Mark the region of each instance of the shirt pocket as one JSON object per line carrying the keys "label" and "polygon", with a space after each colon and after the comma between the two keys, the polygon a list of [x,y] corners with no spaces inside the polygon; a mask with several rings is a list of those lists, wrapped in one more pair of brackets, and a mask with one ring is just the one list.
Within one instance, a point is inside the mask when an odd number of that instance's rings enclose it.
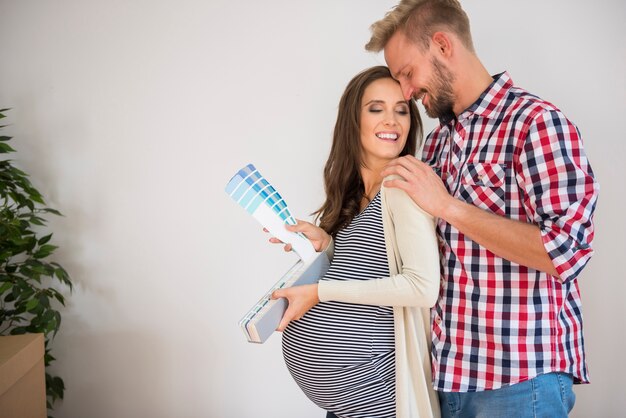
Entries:
{"label": "shirt pocket", "polygon": [[506,165],[494,163],[468,163],[461,172],[460,179],[459,197],[471,204],[491,212],[502,215],[506,215],[506,202],[505,198],[506,176]]}

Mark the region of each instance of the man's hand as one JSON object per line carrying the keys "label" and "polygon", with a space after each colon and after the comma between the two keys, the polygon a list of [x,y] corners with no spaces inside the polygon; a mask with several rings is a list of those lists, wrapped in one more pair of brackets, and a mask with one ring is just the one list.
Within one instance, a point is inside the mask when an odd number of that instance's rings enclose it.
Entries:
{"label": "man's hand", "polygon": [[396,159],[389,163],[382,173],[384,177],[391,175],[399,175],[401,179],[388,180],[384,182],[385,187],[393,188],[397,188],[405,191],[417,205],[430,214],[435,217],[442,217],[445,210],[454,199],[448,192],[438,175],[433,171],[431,167],[413,156],[408,155]]}
{"label": "man's hand", "polygon": [[318,292],[318,284],[311,284],[309,285],[295,286],[283,289],[275,290],[272,294],[272,299],[285,298],[288,300],[288,307],[276,331],[282,331],[286,328],[290,321],[299,319],[314,306],[319,303]]}

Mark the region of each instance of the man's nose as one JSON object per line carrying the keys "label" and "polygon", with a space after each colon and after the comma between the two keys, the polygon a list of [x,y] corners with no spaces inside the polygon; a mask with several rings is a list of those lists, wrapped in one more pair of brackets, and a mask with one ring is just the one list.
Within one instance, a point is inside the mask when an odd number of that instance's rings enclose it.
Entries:
{"label": "man's nose", "polygon": [[404,99],[408,101],[408,100],[412,99],[414,90],[409,84],[405,82],[401,82],[401,87],[404,98]]}

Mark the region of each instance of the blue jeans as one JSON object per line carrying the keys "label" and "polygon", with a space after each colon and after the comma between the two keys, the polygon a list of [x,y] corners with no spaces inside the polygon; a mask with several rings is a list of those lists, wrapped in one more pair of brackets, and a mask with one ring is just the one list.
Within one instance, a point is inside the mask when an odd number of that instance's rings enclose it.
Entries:
{"label": "blue jeans", "polygon": [[476,392],[438,392],[443,418],[552,418],[567,417],[575,402],[575,395],[572,388],[573,380],[571,375],[564,373],[550,373],[541,375],[533,379],[495,390]]}

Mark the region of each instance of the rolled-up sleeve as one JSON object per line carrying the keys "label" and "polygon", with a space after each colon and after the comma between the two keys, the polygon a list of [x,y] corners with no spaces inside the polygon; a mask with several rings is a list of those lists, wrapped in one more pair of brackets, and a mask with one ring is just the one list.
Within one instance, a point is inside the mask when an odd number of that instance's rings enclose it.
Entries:
{"label": "rolled-up sleeve", "polygon": [[544,246],[555,268],[563,282],[570,281],[578,276],[593,254],[592,243],[594,235],[593,217],[598,195],[599,187],[584,151],[581,136],[576,126],[566,119],[560,111],[551,110],[543,112],[536,116],[530,126],[519,160],[519,166],[516,171],[517,181],[526,194],[523,203],[528,218],[539,226]]}

